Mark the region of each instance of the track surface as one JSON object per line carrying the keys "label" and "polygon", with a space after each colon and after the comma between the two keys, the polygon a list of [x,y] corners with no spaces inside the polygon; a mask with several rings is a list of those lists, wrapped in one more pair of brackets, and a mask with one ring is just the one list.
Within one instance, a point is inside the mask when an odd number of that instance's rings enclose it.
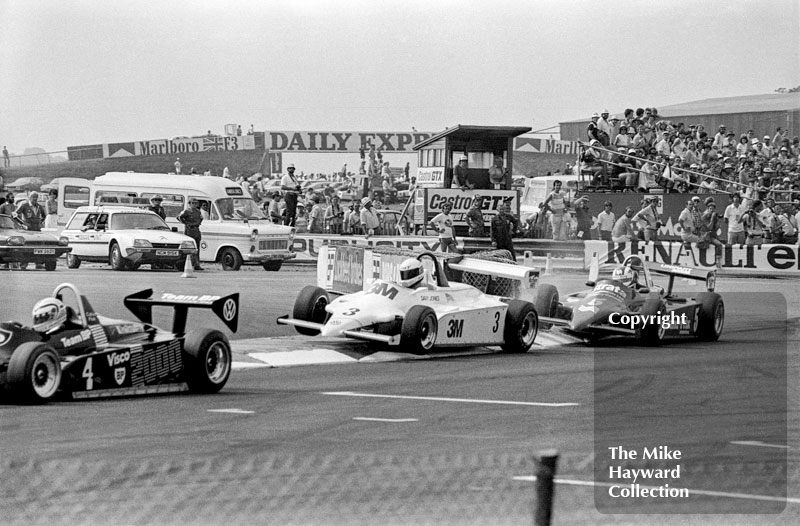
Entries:
{"label": "track surface", "polygon": [[[800,419],[798,415],[798,285],[785,280],[720,280],[717,288],[729,299],[724,338],[713,346],[684,341],[655,350],[617,342],[595,349],[572,344],[541,348],[525,355],[472,354],[423,360],[236,369],[223,392],[212,396],[170,396],[51,404],[44,407],[0,406],[0,522],[11,525],[356,524],[532,524],[534,453],[547,447],[560,450],[554,524],[800,524]],[[28,320],[30,306],[64,280],[73,282],[89,297],[98,311],[114,317],[129,317],[120,303],[122,295],[147,287],[183,293],[242,291],[242,316],[237,362],[264,363],[248,354],[257,336],[284,336],[263,343],[264,354],[319,346],[315,341],[294,337],[291,329],[273,324],[276,317],[289,312],[297,290],[314,280],[311,270],[286,269],[278,273],[206,271],[197,280],[179,280],[178,274],[155,272],[117,273],[101,268],[61,271],[54,272],[0,272],[0,282],[9,301],[0,306],[0,319]],[[620,442],[638,439],[642,429],[660,424],[687,427],[689,487],[709,491],[742,490],[743,496],[708,497],[705,515],[604,515],[596,511],[592,486],[576,485],[594,480],[594,435],[619,437]],[[774,393],[737,390],[754,377],[772,378],[781,387],[781,365],[759,359],[788,325],[788,439],[775,434]],[[742,509],[742,502],[771,504],[757,497],[781,494],[781,479],[788,479],[788,502],[782,512],[758,515],[724,515]],[[772,320],[756,291],[782,291],[788,299],[790,321]],[[619,381],[595,396],[595,362],[618,367]],[[595,404],[618,407],[618,417],[594,421]],[[211,317],[190,316],[189,325],[222,326]],[[788,458],[787,472],[770,471],[776,454]],[[579,278],[568,278],[566,290],[579,286]],[[692,419],[696,414],[712,414],[706,422]]]}

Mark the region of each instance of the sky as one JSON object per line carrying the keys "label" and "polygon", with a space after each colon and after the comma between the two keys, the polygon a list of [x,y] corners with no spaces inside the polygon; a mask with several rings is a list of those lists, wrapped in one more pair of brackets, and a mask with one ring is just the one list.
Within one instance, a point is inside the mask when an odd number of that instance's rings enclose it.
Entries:
{"label": "sky", "polygon": [[[138,0],[0,0],[0,141],[13,155],[33,146],[53,152],[79,145],[201,135],[208,130],[222,134],[225,123],[253,124],[256,130],[371,131],[437,131],[458,124],[527,126],[539,131],[607,109],[616,114],[628,107],[662,106],[709,98],[768,93],[800,85],[800,12],[797,0],[671,0],[665,1],[511,0],[234,0],[230,1]],[[284,158],[284,162],[304,162],[311,171],[358,160],[309,155]]]}

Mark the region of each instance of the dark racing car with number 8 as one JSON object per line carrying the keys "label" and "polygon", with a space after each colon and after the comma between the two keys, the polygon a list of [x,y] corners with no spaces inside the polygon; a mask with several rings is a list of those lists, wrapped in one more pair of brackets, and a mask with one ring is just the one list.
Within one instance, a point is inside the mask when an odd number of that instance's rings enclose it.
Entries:
{"label": "dark racing car with number 8", "polygon": [[[131,294],[123,300],[126,307],[138,318],[138,322],[109,318],[96,313],[85,296],[72,284],[64,283],[55,288],[52,296],[40,300],[33,309],[33,328],[14,322],[0,322],[0,393],[6,401],[26,404],[45,403],[59,395],[68,398],[93,398],[188,391],[196,393],[215,393],[222,389],[228,380],[232,365],[231,346],[225,334],[218,330],[202,329],[185,332],[188,310],[195,308],[209,308],[235,333],[238,325],[239,293],[225,296],[162,294],[156,298],[151,288]],[[153,306],[171,307],[174,313],[172,330],[167,331],[151,325]]]}

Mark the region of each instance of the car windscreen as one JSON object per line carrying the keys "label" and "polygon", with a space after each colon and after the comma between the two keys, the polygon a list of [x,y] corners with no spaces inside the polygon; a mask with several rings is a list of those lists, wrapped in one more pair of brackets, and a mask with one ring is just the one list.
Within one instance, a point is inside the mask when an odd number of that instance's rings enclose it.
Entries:
{"label": "car windscreen", "polygon": [[110,225],[110,229],[115,230],[145,229],[160,230],[171,230],[161,218],[154,214],[124,213],[119,213],[112,216]]}
{"label": "car windscreen", "polygon": [[224,220],[239,219],[266,219],[266,217],[261,209],[251,198],[223,198],[216,201],[217,206]]}
{"label": "car windscreen", "polygon": [[9,229],[16,230],[17,228],[12,218],[7,216],[0,216],[0,229]]}

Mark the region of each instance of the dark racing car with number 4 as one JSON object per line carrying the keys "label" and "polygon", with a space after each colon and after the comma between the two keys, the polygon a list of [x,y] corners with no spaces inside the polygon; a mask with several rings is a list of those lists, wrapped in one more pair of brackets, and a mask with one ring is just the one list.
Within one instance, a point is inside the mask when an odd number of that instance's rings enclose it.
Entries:
{"label": "dark racing car with number 4", "polygon": [[[216,393],[225,385],[230,375],[232,360],[230,344],[225,334],[217,330],[201,329],[185,332],[188,310],[196,308],[210,308],[233,333],[238,328],[239,293],[224,296],[163,294],[154,298],[152,288],[131,294],[124,299],[124,305],[138,318],[138,322],[109,318],[96,313],[85,296],[72,284],[64,283],[55,288],[52,296],[40,300],[33,309],[33,327],[28,327],[16,322],[0,322],[0,390],[6,399],[14,403],[45,403],[59,394],[69,398],[91,398],[188,391],[196,393]],[[151,325],[153,306],[170,307],[173,311],[173,325],[170,332]]]}
{"label": "dark racing car with number 4", "polygon": [[[560,300],[557,289],[553,285],[539,284],[534,301],[543,327],[555,326],[590,343],[606,337],[619,336],[632,337],[648,345],[657,345],[667,338],[694,338],[704,341],[717,341],[723,331],[725,311],[724,303],[720,295],[714,292],[716,281],[716,271],[684,266],[644,262],[639,256],[629,256],[614,272],[610,279],[597,279],[597,275],[591,275],[587,284],[589,290],[571,294]],[[707,291],[695,294],[678,294],[673,291],[675,278],[705,281]],[[668,276],[667,287],[658,286],[652,279],[652,274]]]}

